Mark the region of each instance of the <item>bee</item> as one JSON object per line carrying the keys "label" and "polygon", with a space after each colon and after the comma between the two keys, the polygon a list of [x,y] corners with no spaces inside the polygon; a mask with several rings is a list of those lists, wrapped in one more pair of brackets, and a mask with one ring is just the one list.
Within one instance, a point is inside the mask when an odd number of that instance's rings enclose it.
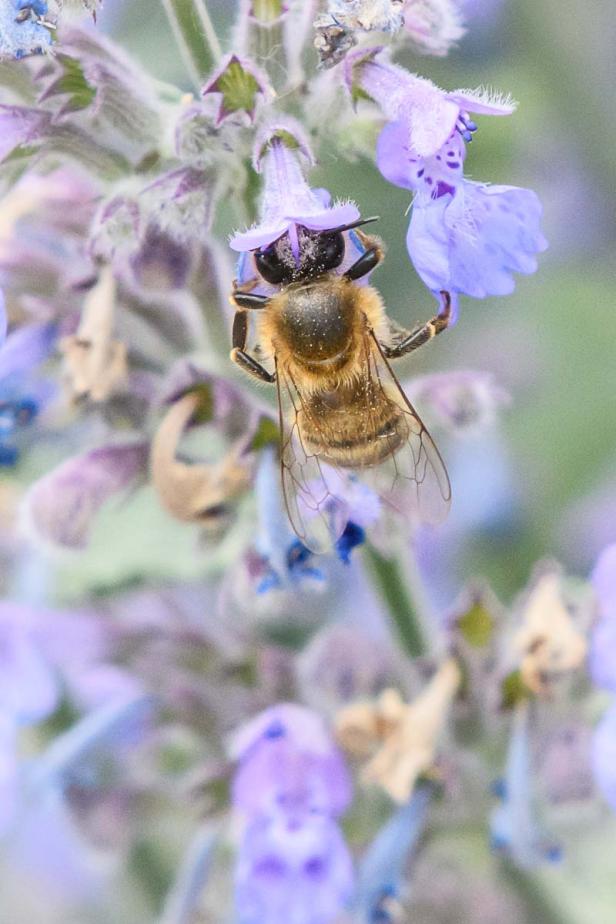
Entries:
{"label": "bee", "polygon": [[[231,359],[250,375],[277,387],[281,438],[280,460],[284,500],[292,527],[303,544],[315,552],[329,551],[346,526],[348,505],[344,498],[357,480],[368,483],[387,504],[420,521],[438,524],[448,513],[451,491],[445,465],[422,421],[406,397],[389,362],[408,354],[447,328],[451,318],[451,296],[442,291],[442,311],[425,324],[410,332],[397,327],[388,318],[379,292],[361,280],[382,262],[384,255],[380,240],[354,228],[376,219],[365,219],[323,233],[298,226],[298,239],[294,253],[288,235],[252,254],[257,276],[246,283],[235,282],[231,298],[236,310],[233,325]],[[343,272],[347,233],[361,255]],[[253,354],[247,350],[250,313],[257,321],[257,346]],[[264,282],[275,288],[270,296],[256,293]]]}

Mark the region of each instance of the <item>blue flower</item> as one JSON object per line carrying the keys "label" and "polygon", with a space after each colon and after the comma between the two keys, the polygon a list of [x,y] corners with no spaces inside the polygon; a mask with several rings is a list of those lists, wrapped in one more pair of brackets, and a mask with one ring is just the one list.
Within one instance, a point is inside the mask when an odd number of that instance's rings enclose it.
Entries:
{"label": "blue flower", "polygon": [[20,59],[30,54],[41,53],[51,45],[52,37],[49,29],[40,22],[48,14],[48,4],[43,0],[5,0],[0,6],[0,59],[4,57]]}

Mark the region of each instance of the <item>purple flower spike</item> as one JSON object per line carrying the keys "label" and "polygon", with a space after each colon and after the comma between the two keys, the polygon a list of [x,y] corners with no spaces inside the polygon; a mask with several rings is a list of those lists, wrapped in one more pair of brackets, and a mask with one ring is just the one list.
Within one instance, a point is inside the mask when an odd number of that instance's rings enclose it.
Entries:
{"label": "purple flower spike", "polygon": [[493,186],[463,180],[456,190],[437,187],[436,198],[430,198],[420,193],[415,200],[407,238],[407,247],[411,260],[424,283],[433,291],[446,290],[480,298],[492,295],[508,295],[516,288],[512,273],[532,274],[537,268],[536,254],[546,249],[547,243],[540,229],[541,205],[534,191],[515,187]]}
{"label": "purple flower spike", "polygon": [[350,223],[359,218],[359,209],[352,203],[335,202],[331,207],[329,197],[323,190],[316,191],[309,187],[303,174],[300,158],[301,153],[312,163],[313,158],[300,126],[290,119],[273,123],[257,138],[254,161],[255,169],[263,174],[264,184],[260,222],[252,228],[244,232],[235,234],[229,243],[231,248],[239,252],[245,252],[268,246],[285,234],[289,235],[292,250],[297,260],[299,252],[298,226],[317,231],[324,231]]}
{"label": "purple flower spike", "polygon": [[266,75],[257,68],[251,61],[230,53],[222,61],[214,74],[202,88],[202,95],[215,94],[220,95],[220,103],[215,124],[220,125],[226,118],[238,112],[243,112],[248,116],[250,123],[254,121],[259,96],[266,98],[271,97],[273,92]]}
{"label": "purple flower spike", "polygon": [[312,816],[299,823],[282,815],[260,817],[248,829],[239,854],[236,878],[236,903],[239,924],[333,924],[351,899],[353,888],[353,873],[351,857],[337,824],[327,816]]}
{"label": "purple flower spike", "polygon": [[232,743],[231,754],[240,763],[233,785],[233,801],[235,806],[253,818],[259,812],[284,811],[294,817],[313,811],[337,817],[345,810],[351,799],[351,783],[340,751],[333,743],[321,717],[305,708],[289,702],[271,708],[262,713],[241,729]]}

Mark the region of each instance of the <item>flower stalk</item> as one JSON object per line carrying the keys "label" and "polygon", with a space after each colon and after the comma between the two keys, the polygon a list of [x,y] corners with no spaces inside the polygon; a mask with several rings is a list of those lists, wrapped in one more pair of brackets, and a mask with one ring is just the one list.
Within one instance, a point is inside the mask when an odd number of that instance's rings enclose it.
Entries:
{"label": "flower stalk", "polygon": [[168,19],[181,55],[194,86],[199,89],[204,79],[214,66],[222,53],[220,44],[204,0],[160,0]]}

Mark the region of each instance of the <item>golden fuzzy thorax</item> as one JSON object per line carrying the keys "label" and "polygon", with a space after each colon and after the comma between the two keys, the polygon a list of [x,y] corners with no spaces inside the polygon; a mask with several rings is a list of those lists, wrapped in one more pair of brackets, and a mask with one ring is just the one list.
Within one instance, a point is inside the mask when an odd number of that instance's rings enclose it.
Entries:
{"label": "golden fuzzy thorax", "polygon": [[[303,392],[321,392],[347,385],[361,375],[365,365],[365,339],[368,328],[375,332],[377,339],[381,339],[387,330],[384,307],[379,292],[370,286],[360,287],[344,278],[331,275],[317,280],[307,286],[290,286],[272,298],[266,310],[258,314],[258,340],[264,357],[276,361],[278,372],[301,385]],[[302,303],[294,315],[292,306],[301,299]],[[300,331],[294,321],[297,316],[302,318]]]}

